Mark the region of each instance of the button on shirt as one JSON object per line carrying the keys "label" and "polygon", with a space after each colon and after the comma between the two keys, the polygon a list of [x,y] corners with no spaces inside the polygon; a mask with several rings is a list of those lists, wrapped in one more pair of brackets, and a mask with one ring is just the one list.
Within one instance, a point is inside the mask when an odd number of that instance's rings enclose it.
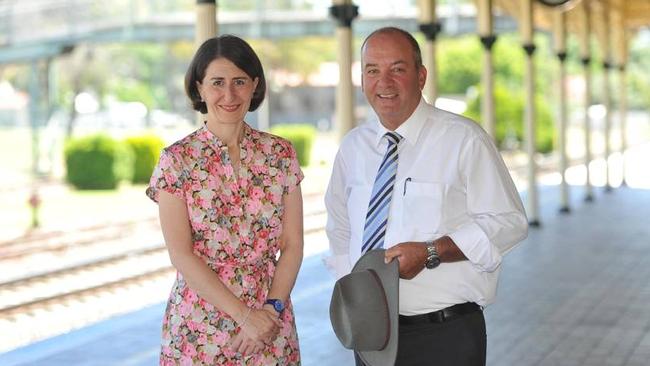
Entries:
{"label": "button on shirt", "polygon": [[[399,160],[385,240],[385,249],[403,242],[432,240],[449,235],[469,260],[442,264],[434,270],[424,269],[412,280],[400,279],[400,314],[411,315],[426,313],[469,301],[485,306],[494,300],[502,257],[527,235],[528,224],[520,198],[502,158],[489,137],[476,123],[466,118],[433,107],[422,99],[413,114],[395,131],[404,137],[399,148]],[[331,256],[325,260],[338,278],[347,274],[361,255],[364,222],[375,176],[387,145],[386,140],[381,138],[388,130],[377,119],[359,126],[346,135],[337,154],[325,199],[328,215],[326,230],[329,239]]]}

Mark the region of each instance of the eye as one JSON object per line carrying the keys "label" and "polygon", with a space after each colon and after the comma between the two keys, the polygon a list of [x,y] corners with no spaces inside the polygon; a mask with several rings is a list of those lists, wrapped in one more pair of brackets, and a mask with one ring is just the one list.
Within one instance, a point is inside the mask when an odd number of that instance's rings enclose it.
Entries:
{"label": "eye", "polygon": [[405,69],[401,67],[395,67],[391,70],[395,73],[401,73],[405,72]]}
{"label": "eye", "polygon": [[235,85],[238,86],[243,86],[247,84],[247,80],[245,79],[236,79],[234,82]]}
{"label": "eye", "polygon": [[224,81],[221,79],[214,79],[212,82],[212,86],[219,87],[224,85]]}
{"label": "eye", "polygon": [[374,75],[378,74],[379,70],[377,69],[367,69],[366,72],[366,74],[370,75]]}

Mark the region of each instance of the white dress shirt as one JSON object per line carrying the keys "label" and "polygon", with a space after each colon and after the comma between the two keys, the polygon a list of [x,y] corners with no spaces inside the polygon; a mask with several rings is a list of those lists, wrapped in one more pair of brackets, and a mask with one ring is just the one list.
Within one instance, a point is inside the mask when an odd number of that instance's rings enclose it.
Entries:
{"label": "white dress shirt", "polygon": [[[494,300],[502,256],[527,236],[528,223],[520,198],[502,158],[489,137],[476,123],[464,117],[435,108],[422,99],[413,114],[396,130],[403,138],[398,149],[399,159],[385,239],[385,249],[403,242],[433,240],[445,235],[449,236],[469,260],[442,264],[434,269],[424,269],[412,280],[400,279],[400,314],[411,315],[426,313],[469,301],[485,306]],[[331,255],[325,261],[338,278],[350,272],[353,265],[360,257],[366,212],[377,170],[387,146],[387,141],[381,137],[388,131],[377,119],[352,130],[344,137],[336,157],[325,199],[328,215],[326,230],[329,239]]]}

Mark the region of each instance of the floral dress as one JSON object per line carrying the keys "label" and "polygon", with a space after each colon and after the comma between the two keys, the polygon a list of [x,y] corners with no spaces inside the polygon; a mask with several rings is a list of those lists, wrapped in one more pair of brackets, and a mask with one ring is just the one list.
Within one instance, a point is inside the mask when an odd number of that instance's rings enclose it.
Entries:
{"label": "floral dress", "polygon": [[[163,150],[158,164],[153,173],[146,194],[157,203],[160,190],[164,190],[185,201],[190,220],[194,253],[205,261],[232,293],[252,308],[262,308],[270,288],[277,262],[276,255],[279,251],[283,212],[283,196],[297,187],[303,178],[293,147],[287,140],[256,130],[245,124],[243,140],[240,144],[240,166],[238,174],[234,174],[226,146],[204,126]],[[160,365],[300,365],[298,341],[291,302],[288,301],[281,317],[282,325],[279,335],[273,343],[266,346],[261,353],[243,357],[226,346],[241,330],[229,315],[215,308],[188,286],[181,273],[177,273],[164,316],[163,324]]]}

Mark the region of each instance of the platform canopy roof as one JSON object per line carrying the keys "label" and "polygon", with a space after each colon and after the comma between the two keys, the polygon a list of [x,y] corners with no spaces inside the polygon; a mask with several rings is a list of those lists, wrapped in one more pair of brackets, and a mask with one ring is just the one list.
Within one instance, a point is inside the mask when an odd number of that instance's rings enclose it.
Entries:
{"label": "platform canopy roof", "polygon": [[[625,64],[627,60],[627,46],[631,37],[641,28],[650,26],[650,0],[534,0],[534,19],[535,27],[550,31],[554,31],[555,23],[559,19],[558,14],[564,14],[566,21],[566,30],[571,34],[584,37],[588,34],[596,37],[601,55],[605,59],[614,64]],[[494,0],[495,7],[509,14],[518,20],[522,18],[522,2],[527,0]]]}

